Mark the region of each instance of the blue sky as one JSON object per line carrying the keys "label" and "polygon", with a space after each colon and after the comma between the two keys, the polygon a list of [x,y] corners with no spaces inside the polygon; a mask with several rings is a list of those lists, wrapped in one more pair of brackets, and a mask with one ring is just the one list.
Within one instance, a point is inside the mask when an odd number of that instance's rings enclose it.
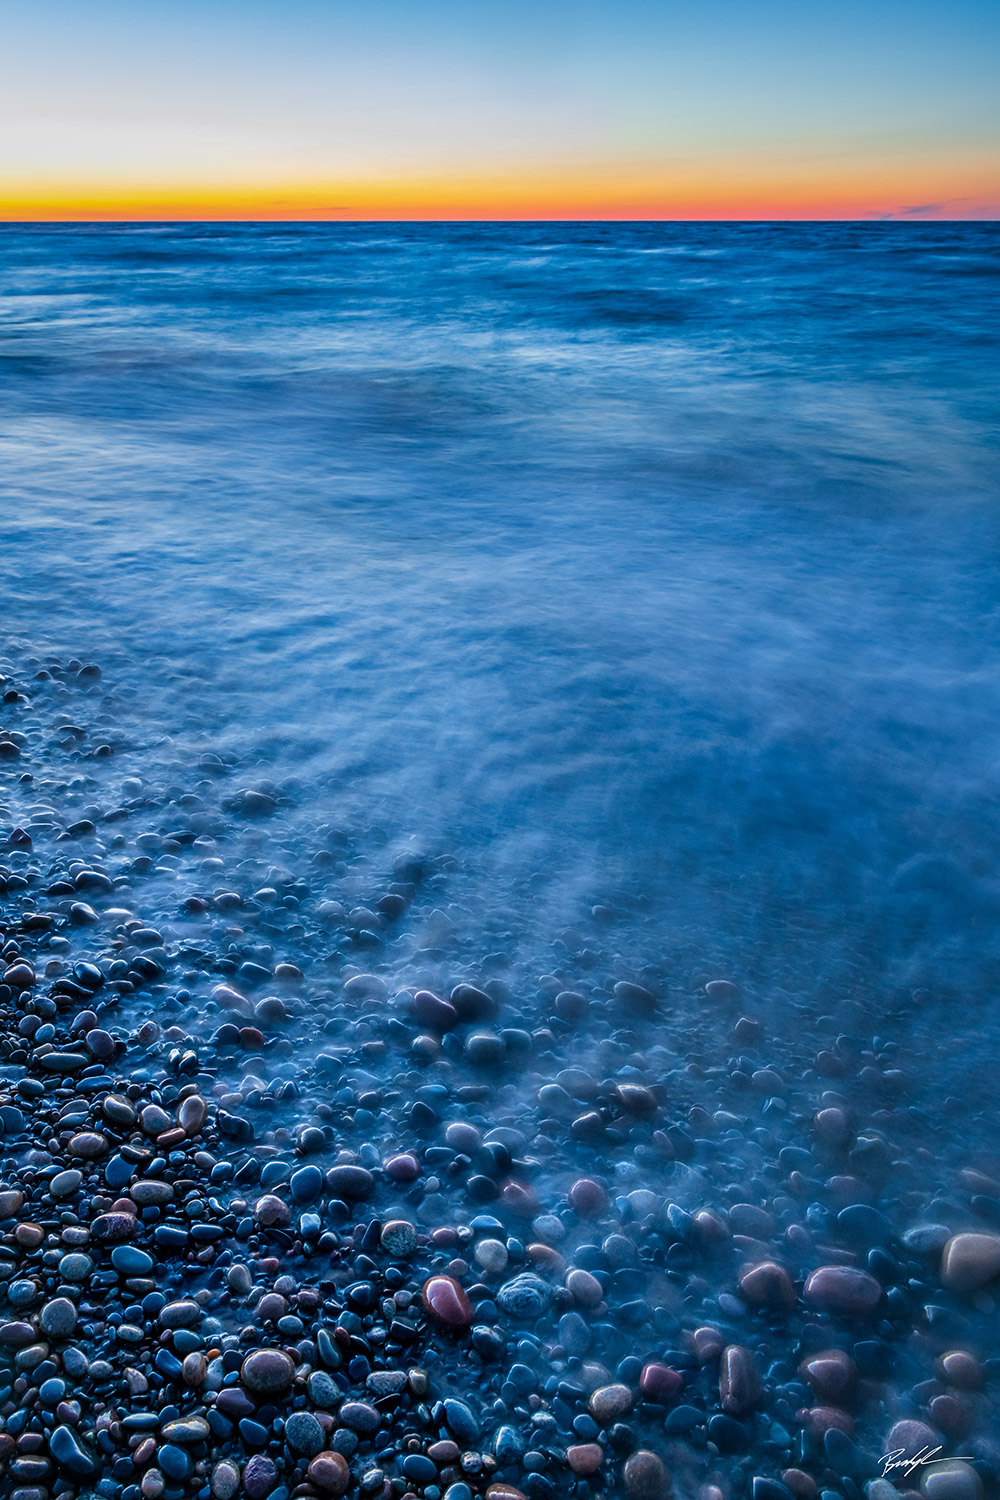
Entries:
{"label": "blue sky", "polygon": [[432,0],[283,0],[160,0],[0,0],[0,204],[166,201],[187,195],[219,203],[283,193],[319,205],[332,194],[369,202],[457,193],[569,199],[661,194],[663,202],[760,200],[763,217],[783,194],[789,202],[856,201],[859,213],[892,212],[924,202],[951,203],[954,217],[993,215],[1000,197],[1000,6],[976,0],[820,4],[707,0],[696,6],[651,0],[509,0],[502,4]]}

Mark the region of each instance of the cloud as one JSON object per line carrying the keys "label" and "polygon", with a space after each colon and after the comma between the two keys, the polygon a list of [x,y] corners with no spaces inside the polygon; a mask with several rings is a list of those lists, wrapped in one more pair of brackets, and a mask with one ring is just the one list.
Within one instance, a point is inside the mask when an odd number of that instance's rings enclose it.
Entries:
{"label": "cloud", "polygon": [[878,221],[889,221],[906,217],[915,217],[942,213],[946,205],[942,203],[929,203],[901,207],[893,210],[883,211],[871,210],[867,216]]}
{"label": "cloud", "polygon": [[1000,207],[995,203],[985,203],[973,197],[963,196],[938,202],[903,206],[885,211],[872,210],[865,216],[869,219],[880,222],[911,218],[943,218],[959,221],[992,220],[1000,216]]}

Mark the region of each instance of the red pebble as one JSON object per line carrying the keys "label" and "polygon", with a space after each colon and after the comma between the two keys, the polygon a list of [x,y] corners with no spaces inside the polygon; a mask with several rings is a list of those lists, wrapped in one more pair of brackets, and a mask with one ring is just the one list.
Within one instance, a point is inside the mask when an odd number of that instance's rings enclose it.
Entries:
{"label": "red pebble", "polygon": [[682,1377],[677,1371],[668,1366],[654,1362],[646,1365],[641,1372],[639,1384],[641,1393],[645,1399],[665,1404],[673,1400],[682,1387]]}
{"label": "red pebble", "polygon": [[423,1285],[422,1298],[425,1309],[439,1321],[449,1327],[464,1328],[471,1324],[473,1316],[471,1304],[467,1295],[459,1283],[449,1276],[440,1275],[432,1277]]}
{"label": "red pebble", "polygon": [[932,1424],[947,1437],[956,1440],[965,1437],[972,1427],[971,1413],[965,1402],[953,1394],[945,1393],[932,1398],[928,1408],[928,1415]]}
{"label": "red pebble", "polygon": [[569,1192],[569,1203],[576,1213],[585,1218],[600,1218],[608,1212],[610,1205],[608,1196],[603,1187],[592,1179],[582,1178],[573,1183]]}
{"label": "red pebble", "polygon": [[810,1355],[800,1364],[800,1374],[813,1388],[821,1399],[836,1401],[850,1401],[858,1376],[857,1368],[853,1360],[844,1350],[830,1349]]}
{"label": "red pebble", "polygon": [[501,1193],[501,1202],[509,1211],[526,1216],[531,1216],[538,1212],[539,1202],[533,1188],[529,1185],[510,1179],[504,1186]]}
{"label": "red pebble", "polygon": [[389,1158],[384,1164],[384,1170],[391,1181],[406,1183],[412,1182],[419,1176],[420,1168],[416,1159],[410,1155],[405,1153]]}
{"label": "red pebble", "polygon": [[789,1311],[794,1308],[796,1301],[795,1287],[786,1269],[773,1261],[764,1261],[747,1269],[739,1279],[739,1290],[745,1301],[753,1307],[768,1308],[777,1311]]}
{"label": "red pebble", "polygon": [[823,1406],[824,1407],[802,1408],[797,1413],[797,1418],[807,1430],[821,1439],[827,1430],[835,1428],[851,1436],[854,1430],[854,1422],[849,1413],[833,1407]]}
{"label": "red pebble", "polygon": [[882,1289],[877,1280],[868,1273],[854,1267],[840,1266],[824,1266],[811,1273],[804,1287],[805,1301],[825,1311],[851,1316],[870,1316],[881,1299]]}

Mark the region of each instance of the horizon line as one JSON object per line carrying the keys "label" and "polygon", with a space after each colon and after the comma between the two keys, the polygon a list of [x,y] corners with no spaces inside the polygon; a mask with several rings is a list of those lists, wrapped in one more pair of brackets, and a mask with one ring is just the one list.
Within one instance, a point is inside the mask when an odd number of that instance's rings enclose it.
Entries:
{"label": "horizon line", "polygon": [[352,217],[345,212],[342,217],[265,215],[259,216],[184,215],[157,217],[143,215],[119,216],[48,216],[5,218],[0,210],[0,227],[145,224],[150,225],[193,224],[293,224],[316,225],[357,224],[385,225],[454,224],[717,224],[853,224],[869,226],[891,224],[1000,224],[1000,213],[971,217],[954,217],[919,215],[903,211],[871,212],[865,215],[783,216],[654,216],[595,215],[579,216],[485,216],[461,215],[381,217],[360,216]]}

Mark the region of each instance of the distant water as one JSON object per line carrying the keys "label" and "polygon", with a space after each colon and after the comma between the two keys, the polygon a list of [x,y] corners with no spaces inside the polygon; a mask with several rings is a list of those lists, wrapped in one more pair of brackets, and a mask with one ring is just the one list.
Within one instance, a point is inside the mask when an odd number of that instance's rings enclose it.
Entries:
{"label": "distant water", "polygon": [[455,858],[451,918],[536,967],[595,902],[618,912],[620,950],[686,984],[703,968],[830,999],[863,992],[873,1015],[924,988],[923,1015],[980,1016],[1000,980],[1000,588],[996,478],[1000,244],[991,225],[242,225],[7,227],[0,234],[3,633],[34,648],[97,660],[125,693],[123,713],[154,763],[164,734],[197,754],[220,749],[288,792],[303,823],[350,821],[377,851],[412,843]]}

